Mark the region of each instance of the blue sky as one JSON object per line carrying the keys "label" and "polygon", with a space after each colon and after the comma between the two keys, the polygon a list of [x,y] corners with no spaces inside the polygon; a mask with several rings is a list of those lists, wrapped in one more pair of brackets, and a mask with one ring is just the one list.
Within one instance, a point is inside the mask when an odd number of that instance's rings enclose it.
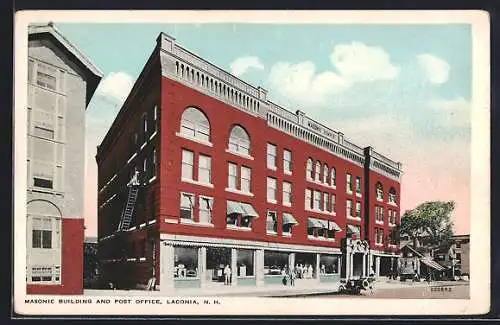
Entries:
{"label": "blue sky", "polygon": [[469,164],[471,80],[472,72],[471,29],[467,24],[406,25],[274,24],[130,24],[56,23],[56,27],[103,71],[104,77],[87,110],[87,151],[89,156],[90,172],[95,171],[95,148],[109,127],[129,90],[153,50],[158,34],[162,31],[174,36],[180,45],[255,86],[262,86],[268,90],[270,99],[292,111],[300,109],[313,118],[339,131],[361,146],[369,145],[403,164],[405,170],[403,208],[410,208],[424,200],[457,200],[456,219],[461,218],[461,229],[468,229]]}

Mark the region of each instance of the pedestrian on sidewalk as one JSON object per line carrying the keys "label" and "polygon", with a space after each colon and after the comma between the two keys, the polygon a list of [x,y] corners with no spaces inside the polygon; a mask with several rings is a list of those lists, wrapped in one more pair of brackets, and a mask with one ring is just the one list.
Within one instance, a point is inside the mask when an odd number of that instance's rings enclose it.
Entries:
{"label": "pedestrian on sidewalk", "polygon": [[230,273],[231,273],[229,265],[226,265],[223,272],[224,274],[224,283],[225,285],[229,285],[230,283]]}
{"label": "pedestrian on sidewalk", "polygon": [[296,274],[294,269],[292,268],[289,273],[290,284],[293,288],[295,286],[295,282]]}

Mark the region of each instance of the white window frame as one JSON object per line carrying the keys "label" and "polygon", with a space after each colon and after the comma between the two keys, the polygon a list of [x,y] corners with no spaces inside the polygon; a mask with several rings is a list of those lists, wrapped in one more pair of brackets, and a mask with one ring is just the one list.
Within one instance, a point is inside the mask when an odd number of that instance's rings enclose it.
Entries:
{"label": "white window frame", "polygon": [[[251,184],[252,172],[251,168],[245,166],[241,166],[240,171],[240,190],[245,193],[252,193],[252,188]],[[248,188],[244,188],[246,187],[242,184],[247,184],[248,182]],[[245,173],[247,172],[248,174],[247,178],[245,178]]]}
{"label": "white window frame", "polygon": [[[212,146],[212,143],[210,142],[211,136],[211,127],[210,122],[208,118],[202,110],[196,107],[187,107],[182,113],[181,117],[180,126],[180,131],[176,135],[208,146]],[[197,110],[205,119],[209,127],[204,126],[200,121],[192,121],[184,117],[184,115],[187,111],[192,109]],[[188,132],[185,130],[191,130]]]}
{"label": "white window frame", "polygon": [[326,192],[324,192],[323,195],[323,199],[322,210],[326,212],[330,212],[330,207],[331,209],[330,202],[330,194]]}
{"label": "white window frame", "polygon": [[181,213],[180,213],[179,217],[182,223],[183,222],[194,223],[194,210],[196,203],[196,198],[195,194],[185,192],[181,192],[180,195],[180,210],[186,210],[187,206],[183,206],[183,197],[189,197],[190,205],[190,213],[191,217],[189,218],[184,218]]}
{"label": "white window frame", "polygon": [[312,190],[308,188],[306,189],[305,190],[305,210],[311,210],[313,206],[312,201],[313,197]]}
{"label": "white window frame", "polygon": [[353,193],[352,174],[348,173],[347,173],[346,176],[346,193],[351,194]]}
{"label": "white window frame", "polygon": [[328,179],[329,172],[329,168],[327,164],[324,164],[323,167],[323,182],[324,184],[328,184],[329,178]]}
{"label": "white window frame", "polygon": [[312,159],[313,158],[308,158],[306,165],[306,179],[309,180],[313,180],[314,178],[314,163]]}
{"label": "white window frame", "polygon": [[[185,180],[194,181],[194,159],[195,155],[194,152],[189,150],[184,149],[182,150],[181,167],[181,174],[182,180]],[[184,171],[185,171],[185,167],[190,169],[190,175],[186,175]],[[191,157],[190,162],[184,159],[188,158],[189,154]]]}
{"label": "white window frame", "polygon": [[[239,125],[235,125],[231,130],[229,137],[228,144],[228,152],[239,155],[244,157],[251,158],[251,140],[249,135],[247,131],[243,127]],[[246,139],[232,133],[238,128],[245,132],[247,138]]]}
{"label": "white window frame", "polygon": [[277,170],[277,146],[273,144],[269,143],[267,143],[267,165],[268,169],[275,170]]}
{"label": "white window frame", "polygon": [[284,181],[282,185],[282,201],[284,206],[291,206],[292,202],[292,183]]}
{"label": "white window frame", "polygon": [[[198,199],[199,209],[198,215],[199,223],[204,224],[213,224],[213,216],[212,214],[214,201],[213,197],[206,196],[200,195]],[[208,211],[208,221],[202,221],[202,211]],[[203,206],[203,204],[208,202],[208,210],[207,208]]]}
{"label": "white window frame", "polygon": [[322,195],[321,191],[314,190],[313,193],[313,209],[316,210],[321,210],[321,205],[322,207],[321,201]]}
{"label": "white window frame", "polygon": [[285,174],[291,175],[293,170],[292,153],[290,150],[284,149],[283,156],[283,169]]}
{"label": "white window frame", "polygon": [[[267,202],[270,203],[276,204],[277,202],[277,179],[272,177],[267,177]],[[274,182],[274,187],[272,186],[273,184]],[[272,193],[272,197],[271,195]]]}
{"label": "white window frame", "polygon": [[[205,184],[212,184],[212,168],[211,170],[212,165],[212,161],[211,156],[206,155],[202,154],[198,154],[198,182]],[[208,173],[208,182],[206,179],[202,179],[201,175],[205,175],[205,173]],[[203,166],[202,161],[204,160],[208,163],[208,167]]]}
{"label": "white window frame", "polygon": [[[278,223],[278,219],[277,221],[278,216],[276,211],[269,211],[268,209],[266,216],[266,233],[269,235],[276,235],[277,233]],[[274,216],[273,224],[274,226],[272,230],[269,229],[269,219],[273,214]],[[274,230],[275,229],[277,230]]]}
{"label": "white window frame", "polygon": [[357,176],[356,175],[355,182],[356,187],[355,185],[356,196],[360,197],[362,194],[362,190],[361,177]]}
{"label": "white window frame", "polygon": [[[238,190],[238,165],[234,163],[229,162],[228,165],[228,189]],[[233,182],[234,180],[234,184],[232,184]],[[233,173],[234,171],[234,175]]]}
{"label": "white window frame", "polygon": [[346,201],[346,214],[347,218],[353,218],[354,216],[352,214],[353,211],[352,200],[348,199]]}
{"label": "white window frame", "polygon": [[318,160],[315,165],[315,172],[314,179],[316,182],[320,182],[321,180],[321,168],[322,170],[321,164]]}

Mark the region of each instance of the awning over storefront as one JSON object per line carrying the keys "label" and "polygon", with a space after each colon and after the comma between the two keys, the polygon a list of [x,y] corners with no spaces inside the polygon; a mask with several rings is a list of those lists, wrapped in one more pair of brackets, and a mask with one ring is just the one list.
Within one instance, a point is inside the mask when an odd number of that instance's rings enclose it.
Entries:
{"label": "awning over storefront", "polygon": [[326,229],[328,229],[328,221],[320,219],[317,219],[317,221],[321,224],[321,228]]}
{"label": "awning over storefront", "polygon": [[245,216],[249,216],[254,218],[258,218],[259,216],[257,212],[255,210],[252,205],[245,203],[240,203],[242,210],[244,211],[243,215]]}
{"label": "awning over storefront", "polygon": [[283,213],[283,224],[288,224],[297,225],[298,223],[294,217],[291,214],[287,213]]}
{"label": "awning over storefront", "polygon": [[333,221],[328,221],[328,230],[333,230],[339,232],[343,230]]}
{"label": "awning over storefront", "polygon": [[233,214],[235,213],[244,215],[246,213],[243,209],[242,205],[238,202],[231,201],[227,201],[227,214]]}
{"label": "awning over storefront", "polygon": [[321,224],[317,219],[309,218],[308,221],[308,227],[311,228],[323,228],[322,222]]}
{"label": "awning over storefront", "polygon": [[421,262],[428,266],[433,268],[439,271],[441,271],[445,270],[445,267],[442,266],[438,263],[433,260],[432,260],[428,258],[423,258],[422,257]]}
{"label": "awning over storefront", "polygon": [[352,233],[359,234],[359,229],[356,227],[352,225],[348,225],[348,231]]}

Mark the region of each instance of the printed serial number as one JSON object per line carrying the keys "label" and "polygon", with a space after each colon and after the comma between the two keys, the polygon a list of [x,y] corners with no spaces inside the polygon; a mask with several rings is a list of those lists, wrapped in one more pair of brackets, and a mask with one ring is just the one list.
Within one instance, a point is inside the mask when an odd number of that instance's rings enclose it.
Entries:
{"label": "printed serial number", "polygon": [[452,288],[450,287],[431,287],[431,292],[451,292],[452,290]]}

